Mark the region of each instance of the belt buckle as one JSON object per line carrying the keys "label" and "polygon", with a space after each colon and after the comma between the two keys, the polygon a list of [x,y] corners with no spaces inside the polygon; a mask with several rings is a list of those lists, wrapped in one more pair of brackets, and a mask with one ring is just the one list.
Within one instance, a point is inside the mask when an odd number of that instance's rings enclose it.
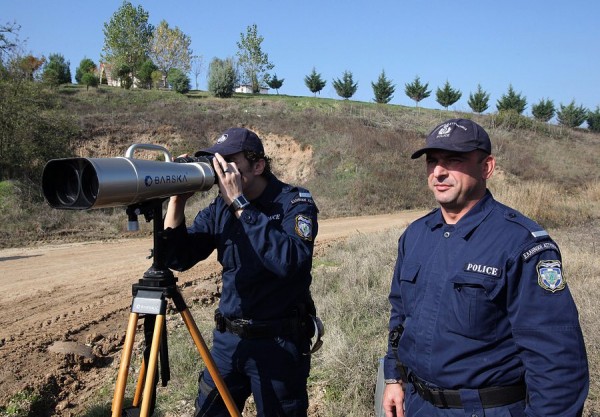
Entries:
{"label": "belt buckle", "polygon": [[247,336],[247,327],[249,323],[250,325],[250,321],[246,319],[236,319],[232,321],[231,322],[233,332],[242,338]]}

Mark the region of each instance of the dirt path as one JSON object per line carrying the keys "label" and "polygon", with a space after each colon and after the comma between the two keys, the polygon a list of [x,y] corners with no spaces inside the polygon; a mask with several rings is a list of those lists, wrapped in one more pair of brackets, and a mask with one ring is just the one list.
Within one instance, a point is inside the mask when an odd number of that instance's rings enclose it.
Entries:
{"label": "dirt path", "polygon": [[[0,368],[0,405],[5,406],[9,398],[27,388],[32,388],[48,398],[53,398],[54,415],[65,416],[73,415],[75,409],[86,401],[117,365],[113,355],[118,354],[124,337],[131,300],[131,285],[137,281],[152,263],[147,257],[152,246],[151,238],[98,242],[0,250]],[[397,214],[320,220],[316,251],[324,251],[328,244],[356,233],[368,233],[405,225],[424,213],[412,211]],[[198,286],[203,287],[202,297],[213,298],[218,284],[220,267],[214,256],[184,273],[177,274],[184,297],[188,303],[198,300]],[[190,300],[186,291],[193,283],[196,299]]]}

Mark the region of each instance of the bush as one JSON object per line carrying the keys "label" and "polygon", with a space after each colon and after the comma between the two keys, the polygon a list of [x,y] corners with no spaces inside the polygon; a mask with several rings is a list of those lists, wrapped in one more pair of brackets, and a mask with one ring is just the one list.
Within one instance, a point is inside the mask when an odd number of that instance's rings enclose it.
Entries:
{"label": "bush", "polygon": [[170,86],[178,93],[184,94],[190,91],[190,79],[181,70],[177,69],[172,69],[169,73],[167,77],[167,81]]}
{"label": "bush", "polygon": [[236,74],[233,63],[231,59],[222,60],[218,58],[214,58],[209,67],[208,82],[208,90],[213,96],[221,98],[227,98],[233,95],[236,79]]}

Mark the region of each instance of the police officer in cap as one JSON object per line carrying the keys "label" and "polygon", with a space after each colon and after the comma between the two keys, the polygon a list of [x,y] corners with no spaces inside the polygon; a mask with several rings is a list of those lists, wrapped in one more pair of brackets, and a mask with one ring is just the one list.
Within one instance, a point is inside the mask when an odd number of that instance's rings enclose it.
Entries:
{"label": "police officer in cap", "polygon": [[[311,338],[315,330],[315,308],[310,292],[313,247],[317,231],[317,208],[309,191],[283,183],[270,172],[270,159],[265,154],[261,139],[253,132],[244,128],[232,128],[225,131],[213,146],[195,154],[214,155],[213,166],[221,193],[209,206],[199,212],[190,226],[185,227],[184,208],[189,195],[174,196],[170,199],[165,219],[165,237],[167,241],[166,264],[172,269],[183,271],[207,258],[215,249],[222,267],[222,292],[215,318],[216,329],[213,334],[212,356],[239,410],[243,409],[246,400],[252,393],[259,416],[306,416],[308,406],[307,383],[310,368]],[[230,416],[209,373],[205,371],[200,376],[195,416]]]}
{"label": "police officer in cap", "polygon": [[439,125],[427,136],[426,146],[412,154],[413,160],[425,154],[429,187],[440,207],[410,225],[400,238],[396,263],[389,298],[391,305],[389,346],[384,365],[386,384],[383,401],[386,417],[446,416],[477,417],[513,416],[568,417],[581,415],[589,384],[588,363],[577,310],[566,282],[559,248],[543,228],[517,211],[496,201],[485,185],[496,167],[489,136],[482,127],[470,120],[454,118]]}

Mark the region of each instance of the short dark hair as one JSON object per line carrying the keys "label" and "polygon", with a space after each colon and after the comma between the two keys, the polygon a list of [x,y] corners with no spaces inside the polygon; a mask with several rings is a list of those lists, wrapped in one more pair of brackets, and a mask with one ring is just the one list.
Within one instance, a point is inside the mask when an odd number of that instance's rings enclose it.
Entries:
{"label": "short dark hair", "polygon": [[244,157],[251,163],[255,163],[262,159],[265,161],[265,167],[261,176],[268,177],[272,175],[271,167],[271,163],[272,159],[264,154],[263,152],[243,151]]}

